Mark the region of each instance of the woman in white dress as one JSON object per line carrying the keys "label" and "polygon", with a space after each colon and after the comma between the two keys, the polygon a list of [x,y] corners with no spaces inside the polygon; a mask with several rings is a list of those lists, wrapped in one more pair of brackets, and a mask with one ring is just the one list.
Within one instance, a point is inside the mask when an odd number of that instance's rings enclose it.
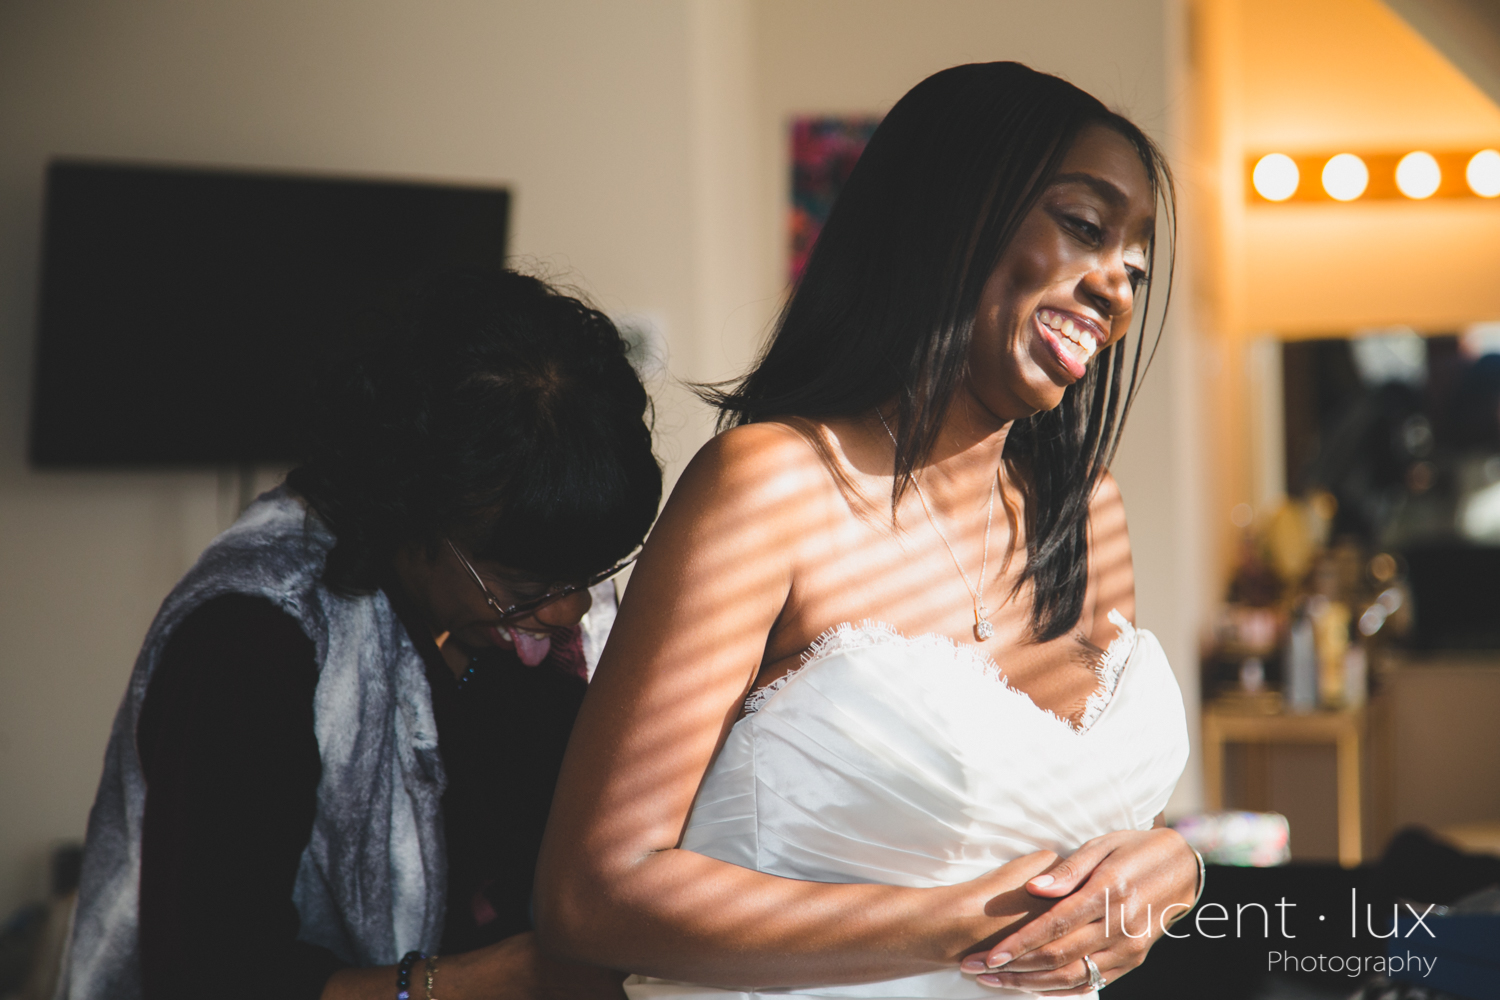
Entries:
{"label": "woman in white dress", "polygon": [[1155,638],[1133,628],[1133,579],[1121,499],[1107,468],[1142,367],[1141,335],[1126,335],[1147,310],[1159,203],[1172,204],[1162,156],[1140,130],[1067,82],[1010,62],[956,67],[924,80],[889,112],[850,178],[756,369],[713,395],[729,428],[701,449],[675,489],[642,556],[570,743],[540,862],[536,902],[542,946],[570,959],[629,971],[632,1000],[772,991],[822,996],[967,998],[1014,990],[1086,995],[1134,967],[1201,886],[1201,864],[1159,816],[1187,757],[1182,699]]}

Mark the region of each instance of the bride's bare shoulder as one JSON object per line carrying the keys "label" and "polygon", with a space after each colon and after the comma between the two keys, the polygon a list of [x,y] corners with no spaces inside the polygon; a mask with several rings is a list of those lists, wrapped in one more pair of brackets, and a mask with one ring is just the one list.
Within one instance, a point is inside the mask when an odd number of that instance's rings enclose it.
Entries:
{"label": "bride's bare shoulder", "polygon": [[705,445],[703,451],[709,452],[718,451],[730,457],[741,457],[762,452],[773,453],[789,458],[800,454],[809,459],[815,458],[809,438],[816,434],[820,425],[804,420],[769,420],[733,427],[717,435]]}
{"label": "bride's bare shoulder", "polygon": [[[789,425],[767,422],[734,428],[713,438],[700,449],[676,483],[649,540],[642,564],[668,566],[673,588],[695,587],[694,581],[712,581],[731,565],[767,584],[768,602],[779,607],[809,530],[826,517],[828,479],[812,446]],[[741,579],[741,590],[754,590],[750,583]]]}
{"label": "bride's bare shoulder", "polygon": [[693,459],[673,495],[685,490],[686,494],[737,507],[782,507],[825,495],[830,486],[829,472],[819,450],[821,437],[819,425],[776,421],[768,421],[731,428],[706,443]]}

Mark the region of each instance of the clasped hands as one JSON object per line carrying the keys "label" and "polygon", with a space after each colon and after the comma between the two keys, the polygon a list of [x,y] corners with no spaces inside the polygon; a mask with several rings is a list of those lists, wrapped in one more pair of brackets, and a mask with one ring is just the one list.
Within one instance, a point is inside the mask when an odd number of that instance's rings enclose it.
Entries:
{"label": "clasped hands", "polygon": [[[973,902],[984,900],[989,919],[1024,920],[1022,925],[961,959],[961,968],[985,985],[1058,996],[1089,993],[1090,976],[1083,959],[1089,956],[1107,983],[1138,966],[1174,919],[1186,913],[1197,892],[1198,869],[1195,856],[1180,835],[1168,828],[1140,831],[1117,831],[1092,839],[1060,861],[1047,851],[1021,857],[970,884]],[[528,933],[498,947],[526,945],[510,955],[493,954],[494,960],[524,956],[527,975],[489,975],[491,983],[508,985],[494,996],[549,1000],[623,1000],[618,974],[558,962],[535,964],[540,958]],[[1014,887],[995,896],[1000,884]],[[1032,875],[1023,885],[1015,879]]]}
{"label": "clasped hands", "polygon": [[1181,836],[1168,828],[1141,831],[1120,831],[1098,836],[1024,885],[1030,896],[1057,901],[986,949],[964,956],[960,968],[983,984],[1047,995],[1072,995],[1089,992],[1090,974],[1083,960],[1088,955],[1108,983],[1141,964],[1153,943],[1185,912],[1196,896],[1198,875],[1196,858]]}

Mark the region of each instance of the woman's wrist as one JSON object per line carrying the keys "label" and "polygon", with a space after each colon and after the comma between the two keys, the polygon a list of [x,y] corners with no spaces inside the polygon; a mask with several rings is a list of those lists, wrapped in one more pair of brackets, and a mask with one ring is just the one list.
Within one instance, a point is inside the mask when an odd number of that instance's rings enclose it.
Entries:
{"label": "woman's wrist", "polygon": [[1044,851],[1021,857],[977,879],[954,886],[920,891],[934,893],[933,899],[940,907],[926,926],[948,926],[951,930],[941,935],[943,952],[936,956],[938,968],[947,968],[971,954],[985,941],[1014,932],[1018,926],[1050,908],[1055,901],[1030,894],[1026,888],[1027,882],[1055,864],[1057,855]]}
{"label": "woman's wrist", "polygon": [[1192,867],[1191,896],[1184,901],[1176,903],[1173,908],[1180,910],[1168,921],[1168,926],[1174,925],[1188,915],[1199,904],[1206,886],[1206,865],[1201,853],[1176,831],[1169,831],[1176,836],[1188,853],[1186,863]]}
{"label": "woman's wrist", "polygon": [[1196,866],[1196,879],[1194,896],[1183,916],[1195,908],[1200,902],[1206,887],[1206,863],[1201,853],[1194,847],[1188,845],[1194,857]]}

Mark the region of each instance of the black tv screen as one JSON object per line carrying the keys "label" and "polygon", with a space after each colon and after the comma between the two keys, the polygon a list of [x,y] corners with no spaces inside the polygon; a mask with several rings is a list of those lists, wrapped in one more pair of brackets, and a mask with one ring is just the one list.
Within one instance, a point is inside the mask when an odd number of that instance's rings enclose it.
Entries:
{"label": "black tv screen", "polygon": [[453,264],[501,264],[505,258],[509,197],[505,189],[77,162],[54,162],[48,169],[30,448],[36,466],[140,466],[278,463],[295,461],[313,370],[328,339],[343,332],[350,320],[406,279]]}

